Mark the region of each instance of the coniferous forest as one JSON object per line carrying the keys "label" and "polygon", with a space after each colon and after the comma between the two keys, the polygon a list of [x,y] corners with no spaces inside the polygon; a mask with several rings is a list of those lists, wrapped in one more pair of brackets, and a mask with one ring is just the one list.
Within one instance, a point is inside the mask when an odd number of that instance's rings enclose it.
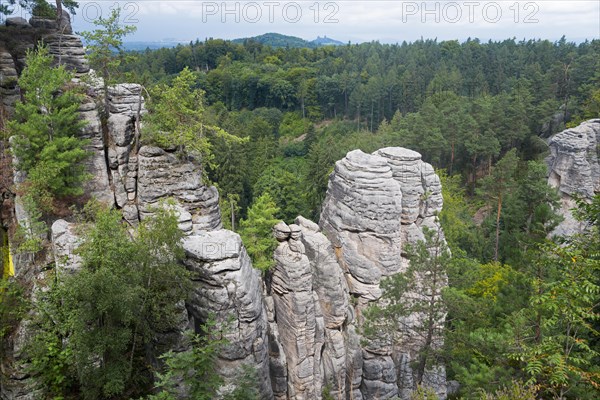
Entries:
{"label": "coniferous forest", "polygon": [[[83,33],[90,66],[102,81],[94,90],[110,93],[110,85],[127,81],[141,84],[147,115],[135,117],[135,145],[163,149],[175,160],[194,160],[201,165],[203,185],[214,185],[218,191],[221,224],[239,235],[267,290],[275,285],[273,253],[278,245],[271,229],[280,221],[292,224],[298,215],[319,222],[334,164],[356,148],[368,153],[384,147],[404,147],[419,152],[440,177],[444,206],[437,217],[444,237],[424,229],[424,240],[406,250],[410,265],[405,271],[382,280],[382,300],[365,309],[360,333],[366,338],[392,337],[405,329],[397,322],[418,313],[429,323],[411,328],[426,339],[412,365],[416,388],[410,399],[436,399],[423,378],[430,365],[445,364],[447,380],[457,384],[450,399],[516,400],[600,398],[600,195],[573,198],[573,214],[584,228],[580,233],[562,237],[551,234],[562,220],[560,194],[548,184],[549,137],[600,115],[600,41],[539,40],[463,41],[430,39],[392,44],[375,42],[308,48],[275,47],[250,39],[238,42],[210,38],[171,48],[122,52],[122,39],[134,30],[118,25],[118,12],[98,23],[97,31]],[[224,382],[214,369],[230,328],[210,316],[187,337],[188,351],[160,347],[156,338],[175,327],[195,278],[193,267],[186,263],[178,204],[170,203],[131,226],[123,223],[124,207],[107,208],[87,199],[84,184],[92,178],[82,165],[89,159],[90,139],[77,134],[87,126],[76,114],[86,94],[72,72],[53,62],[51,50],[42,44],[28,50],[19,81],[21,95],[11,119],[2,118],[2,191],[7,203],[18,196],[31,222],[6,229],[13,254],[32,254],[31,263],[45,265],[47,289],[32,297],[32,276],[13,278],[5,271],[0,288],[3,350],[13,341],[21,320],[28,320],[27,374],[38,378],[40,399],[259,399],[261,391],[252,365],[240,372],[236,387],[225,394],[219,389]],[[53,262],[43,261],[52,246],[54,222],[59,217],[79,226],[81,272],[60,275]],[[101,126],[112,126],[108,94],[99,103]],[[409,302],[405,296],[417,287],[432,297],[428,304]],[[431,333],[443,325],[443,346],[434,345]],[[324,386],[317,397],[332,400],[334,387]],[[18,183],[12,179],[13,166],[25,177]],[[11,258],[6,237],[3,261]]]}

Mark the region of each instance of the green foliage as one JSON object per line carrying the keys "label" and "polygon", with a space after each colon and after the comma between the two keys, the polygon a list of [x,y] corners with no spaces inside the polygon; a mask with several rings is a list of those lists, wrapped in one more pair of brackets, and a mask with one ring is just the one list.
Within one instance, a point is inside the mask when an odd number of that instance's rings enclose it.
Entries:
{"label": "green foliage", "polygon": [[229,134],[219,127],[207,124],[203,117],[204,109],[203,102],[204,94],[202,90],[194,88],[196,79],[195,74],[186,68],[174,79],[172,85],[158,84],[152,91],[149,107],[150,113],[146,119],[145,132],[148,140],[164,148],[170,148],[175,147],[181,150],[185,150],[188,154],[200,158],[205,166],[209,166],[213,161],[212,145],[209,139],[211,135],[233,142],[240,143],[243,139]]}
{"label": "green foliage", "polygon": [[176,352],[170,351],[161,356],[165,366],[165,372],[158,374],[158,381],[155,386],[158,391],[155,395],[148,396],[147,400],[174,400],[179,398],[179,393],[186,393],[189,398],[200,400],[211,400],[215,398],[217,391],[224,381],[216,369],[216,360],[221,347],[227,343],[223,336],[223,332],[218,329],[214,320],[210,319],[201,328],[201,332],[197,334],[189,334],[191,349],[183,352]]}
{"label": "green foliage", "polygon": [[233,391],[224,396],[224,400],[259,400],[259,392],[257,387],[258,383],[258,379],[256,371],[254,367],[249,365],[243,365],[241,370],[238,374],[238,377],[235,381],[236,385]]}
{"label": "green foliage", "polygon": [[312,124],[307,120],[302,118],[300,114],[296,113],[285,113],[282,121],[280,127],[280,133],[282,137],[287,137],[296,138],[308,132],[309,128]]}
{"label": "green foliage", "polygon": [[67,343],[70,328],[69,323],[68,311],[61,306],[66,296],[66,288],[54,281],[49,290],[40,295],[33,304],[36,314],[32,322],[33,335],[27,345],[31,360],[30,367],[30,372],[36,376],[45,389],[46,394],[55,398],[61,398],[72,390],[77,384],[76,371],[73,358],[73,350]]}
{"label": "green foliage", "polygon": [[478,193],[485,198],[490,208],[494,212],[495,218],[494,261],[498,261],[499,257],[500,225],[500,221],[502,213],[502,209],[505,198],[515,188],[515,173],[518,166],[519,159],[516,152],[516,149],[512,149],[499,161],[488,176],[481,181],[481,188]]}
{"label": "green foliage", "polygon": [[[155,394],[146,397],[147,400],[175,400],[181,397],[181,393],[186,393],[188,398],[203,400],[211,400],[215,398],[224,381],[217,371],[217,359],[219,353],[228,342],[224,337],[224,332],[215,321],[213,317],[209,317],[208,321],[200,327],[200,333],[192,334],[188,330],[187,334],[191,349],[181,352],[169,351],[160,357],[164,365],[163,371],[157,374],[158,380],[155,384]],[[221,396],[225,400],[259,400],[256,371],[251,365],[243,365],[234,381],[235,385],[234,389]]]}
{"label": "green foliage", "polygon": [[439,217],[449,248],[454,249],[462,249],[472,256],[477,256],[481,247],[480,238],[473,220],[472,213],[467,198],[465,189],[461,187],[461,177],[457,175],[449,176],[445,170],[437,170],[436,172],[440,178],[444,205]]}
{"label": "green foliage", "polygon": [[24,221],[24,225],[18,224],[13,240],[15,244],[17,253],[25,253],[23,252],[35,253],[42,250],[44,242],[47,236],[48,228],[43,219],[43,213],[39,207],[40,200],[38,196],[45,194],[44,201],[52,200],[52,197],[42,191],[26,190],[21,199],[24,209],[29,217],[28,220]]}
{"label": "green foliage", "polygon": [[277,246],[277,242],[273,235],[272,230],[274,225],[280,221],[274,217],[280,211],[269,193],[265,193],[256,199],[255,203],[248,209],[248,217],[240,222],[239,233],[246,248],[253,262],[253,266],[263,272],[268,270],[274,265],[273,256],[273,252]]}
{"label": "green foliage", "polygon": [[19,80],[19,85],[25,92],[24,101],[16,104],[15,119],[9,122],[9,128],[14,137],[12,144],[13,151],[18,161],[18,168],[27,173],[27,182],[25,186],[31,186],[28,191],[39,208],[48,212],[55,197],[76,196],[83,194],[82,183],[87,179],[82,162],[88,155],[83,148],[87,142],[77,137],[85,122],[81,120],[78,110],[80,102],[80,96],[70,82],[73,75],[62,66],[52,68],[53,58],[45,47],[41,46],[35,51],[27,52],[27,65]]}
{"label": "green foliage", "polygon": [[522,310],[526,320],[534,325],[534,337],[530,340],[524,339],[516,343],[519,349],[512,355],[514,359],[525,363],[524,369],[530,378],[530,383],[537,384],[541,392],[560,398],[579,384],[586,383],[596,388],[600,387],[600,372],[590,369],[598,355],[598,351],[590,346],[590,337],[597,337],[599,333],[592,323],[599,319],[598,304],[600,289],[597,278],[600,271],[600,260],[589,257],[586,248],[575,242],[561,246],[551,243],[542,245],[538,256],[534,261],[535,274],[532,278],[532,295],[530,299],[530,307]]}
{"label": "green foliage", "polygon": [[229,230],[236,231],[236,221],[239,217],[240,206],[238,205],[240,200],[239,194],[227,194],[227,198],[225,199],[221,197],[220,200],[221,218],[224,228]]}
{"label": "green foliage", "polygon": [[36,328],[32,343],[33,351],[32,364],[35,371],[40,374],[55,394],[68,392],[70,386],[76,384],[85,399],[91,399],[111,397],[120,398],[126,393],[140,389],[140,385],[132,386],[145,368],[145,347],[150,346],[156,332],[163,332],[176,326],[179,313],[178,303],[186,297],[188,281],[187,274],[178,262],[183,255],[181,244],[182,232],[178,229],[176,216],[166,204],[162,209],[156,210],[155,216],[145,220],[140,224],[132,238],[124,225],[118,212],[100,209],[92,210],[93,222],[82,232],[83,242],[77,251],[82,260],[82,269],[75,274],[63,276],[60,264],[56,268],[56,281],[49,291],[41,292],[35,304],[39,311],[33,323]]}
{"label": "green foliage", "polygon": [[537,391],[534,386],[528,385],[524,385],[522,382],[514,381],[507,386],[492,393],[481,393],[479,400],[537,400]]}
{"label": "green foliage", "polygon": [[331,388],[329,384],[327,385],[325,385],[322,391],[322,399],[325,400],[335,400],[332,394],[331,393]]}
{"label": "green foliage", "polygon": [[411,394],[410,400],[437,400],[438,396],[437,395],[433,389],[421,386],[418,386],[416,390],[412,393]]}
{"label": "green foliage", "polygon": [[[447,271],[450,261],[450,256],[447,246],[439,233],[425,229],[425,241],[420,241],[412,248],[408,249],[410,262],[406,272],[396,274],[382,281],[383,294],[380,300],[370,307],[365,313],[366,322],[364,329],[366,337],[370,340],[388,342],[392,345],[401,345],[413,335],[417,335],[423,340],[414,365],[415,381],[418,385],[422,384],[426,371],[440,360],[441,351],[442,327],[446,312],[446,306],[442,293],[446,280]],[[421,315],[421,318],[409,319],[410,315]]]}
{"label": "green foliage", "polygon": [[279,207],[279,211],[274,215],[278,218],[290,223],[299,215],[307,215],[308,211],[306,193],[303,186],[302,171],[293,171],[291,160],[281,160],[281,162],[275,163],[268,168],[264,170],[253,189],[254,193],[269,193],[273,198],[274,203]]}
{"label": "green foliage", "polygon": [[91,67],[98,71],[103,79],[105,92],[107,87],[115,82],[115,75],[122,61],[120,57],[114,55],[122,56],[122,43],[124,37],[136,31],[136,26],[121,26],[119,22],[121,9],[116,7],[107,18],[100,17],[94,21],[94,25],[99,28],[92,31],[85,31],[80,33],[86,43],[87,55]]}
{"label": "green foliage", "polygon": [[[24,315],[27,310],[28,306],[24,296],[24,289],[20,283],[14,279],[2,277],[0,280],[0,340],[2,340],[15,328],[16,324]],[[3,349],[0,346],[0,351]]]}
{"label": "green foliage", "polygon": [[17,187],[24,207],[29,216],[27,226],[20,226],[16,232],[17,252],[36,252],[40,250],[47,231],[44,217],[55,210],[57,200],[84,194],[82,185],[88,178],[82,162],[90,155],[83,149],[87,142],[77,136],[85,125],[78,111],[81,97],[76,86],[69,82],[74,75],[67,71],[64,66],[52,67],[53,59],[46,47],[40,46],[35,51],[29,50],[27,54],[27,65],[20,77],[19,84],[24,93],[23,100],[15,105],[15,118],[8,123],[8,128],[13,137],[11,148],[17,160],[17,168],[26,174],[26,180]]}

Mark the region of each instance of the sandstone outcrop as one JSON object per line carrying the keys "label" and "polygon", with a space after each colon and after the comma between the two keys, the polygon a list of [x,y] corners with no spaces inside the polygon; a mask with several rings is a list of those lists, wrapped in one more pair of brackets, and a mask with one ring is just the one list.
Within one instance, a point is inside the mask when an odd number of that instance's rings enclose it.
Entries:
{"label": "sandstone outcrop", "polygon": [[15,62],[11,53],[4,49],[0,49],[0,95],[3,108],[6,115],[10,118],[14,113],[14,106],[17,101],[20,100],[20,93],[17,84],[18,77]]}
{"label": "sandstone outcrop", "polygon": [[[183,349],[182,332],[187,329],[198,329],[211,315],[215,316],[229,342],[219,356],[218,368],[226,383],[221,392],[225,393],[234,386],[241,366],[247,363],[256,369],[261,398],[320,400],[326,390],[333,398],[366,399],[408,398],[415,387],[411,363],[422,345],[416,338],[400,346],[365,341],[361,334],[364,309],[382,296],[381,280],[402,271],[407,267],[406,246],[424,239],[423,227],[441,232],[436,217],[442,206],[441,184],[432,167],[421,160],[420,154],[403,148],[384,148],[370,155],[356,149],[337,162],[330,181],[319,225],[300,216],[291,224],[280,223],[273,230],[279,244],[274,254],[275,266],[265,279],[254,269],[238,234],[222,229],[217,188],[204,184],[201,167],[197,160],[183,156],[176,151],[142,144],[142,119],[146,112],[142,86],[134,84],[112,85],[104,94],[102,82],[90,73],[92,84],[86,84],[87,93],[78,111],[87,124],[80,135],[89,140],[86,170],[93,177],[86,185],[85,194],[122,211],[125,220],[133,226],[149,216],[169,197],[175,201],[167,205],[176,211],[180,229],[184,231],[185,267],[191,272],[193,289],[188,301],[179,305],[178,329],[160,334],[153,343],[156,355],[169,348]],[[40,32],[57,62],[84,76],[89,71],[81,41],[72,34],[68,21],[32,19],[29,24],[18,19],[9,23],[20,29]],[[75,223],[60,219],[54,222],[51,231],[51,260],[64,271],[75,272],[82,261],[73,251],[79,244]],[[24,50],[33,43],[21,43],[18,51],[0,51],[0,91],[5,109],[10,110],[19,97],[17,75],[22,67]],[[35,398],[30,377],[15,369],[4,386],[0,398],[6,400]],[[424,382],[436,390],[440,398],[445,398],[445,370],[440,364],[427,372]],[[19,264],[31,263],[32,277],[39,273],[49,260],[34,262],[33,257],[20,259]],[[17,201],[14,214],[25,224],[28,217]],[[12,355],[17,359],[21,356],[19,343],[12,345]],[[105,104],[109,108],[106,120],[99,118]],[[14,179],[20,183],[25,177],[17,172]]]}
{"label": "sandstone outcrop", "polygon": [[275,388],[277,398],[314,399],[321,390],[320,372],[318,368],[323,342],[323,321],[322,314],[315,301],[316,296],[313,290],[313,280],[310,263],[305,254],[305,249],[301,239],[301,228],[293,223],[290,227],[280,224],[276,227],[279,244],[275,252],[275,264],[272,274],[271,289],[279,336],[278,340],[286,357],[287,367],[287,394],[285,398],[282,388]]}
{"label": "sandstone outcrop", "polygon": [[567,129],[552,136],[548,142],[550,153],[546,160],[549,172],[548,183],[559,191],[561,202],[560,214],[565,218],[553,233],[559,235],[568,235],[579,232],[583,229],[583,225],[574,219],[570,211],[576,204],[572,197],[576,195],[586,199],[591,199],[595,193],[600,192],[600,166],[599,159],[600,131],[600,119],[593,119],[584,122],[574,128]]}
{"label": "sandstone outcrop", "polygon": [[257,380],[260,390],[261,398],[272,398],[272,393],[268,361],[267,314],[262,296],[260,272],[252,268],[249,256],[243,246],[239,235],[227,230],[217,230],[196,233],[186,237],[184,241],[184,247],[187,257],[185,264],[192,274],[193,292],[187,306],[193,326],[197,328],[209,319],[209,315],[214,315],[216,321],[224,330],[224,336],[229,342],[220,353],[217,368],[224,377],[228,386],[234,385],[241,366],[245,364],[255,367],[257,372]]}
{"label": "sandstone outcrop", "polygon": [[[442,208],[441,184],[431,165],[424,163],[418,153],[404,148],[384,148],[370,155],[357,150],[349,152],[345,158],[337,162],[330,179],[319,225],[299,216],[291,226],[280,222],[274,228],[274,235],[280,243],[275,253],[275,261],[269,299],[274,304],[270,324],[271,367],[275,399],[320,399],[324,389],[335,398],[368,399],[409,398],[415,387],[411,365],[424,343],[415,335],[398,344],[367,341],[361,336],[362,314],[369,304],[382,296],[381,279],[404,270],[408,264],[406,246],[425,239],[423,228],[431,229],[443,236],[436,216]],[[441,364],[425,371],[424,383],[435,390],[441,399],[446,397],[445,369]],[[411,315],[407,323],[417,323],[420,315]],[[434,338],[436,347],[442,343],[439,335]]]}
{"label": "sandstone outcrop", "polygon": [[402,211],[402,193],[399,185],[393,178],[391,168],[384,158],[355,150],[348,153],[346,157],[336,163],[334,171],[331,176],[321,215],[320,225],[324,233],[332,242],[337,252],[338,259],[347,279],[350,293],[357,296],[362,306],[378,298],[382,295],[379,286],[382,276],[388,276],[400,270],[401,262],[401,235],[400,222]]}

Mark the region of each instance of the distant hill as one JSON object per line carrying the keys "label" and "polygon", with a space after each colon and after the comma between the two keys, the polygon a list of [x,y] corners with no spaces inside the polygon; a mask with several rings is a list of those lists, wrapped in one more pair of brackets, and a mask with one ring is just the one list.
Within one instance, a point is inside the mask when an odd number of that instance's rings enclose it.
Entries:
{"label": "distant hill", "polygon": [[312,44],[316,46],[314,47],[323,46],[327,46],[331,45],[335,46],[344,45],[344,43],[340,41],[333,39],[329,38],[326,36],[322,37],[318,36],[317,39],[314,40],[310,42]]}
{"label": "distant hill", "polygon": [[[285,35],[276,33],[268,33],[248,38],[241,38],[232,40],[233,43],[243,44],[246,41],[250,40],[276,48],[313,48],[332,45],[335,46],[343,45],[344,43],[326,36],[322,37],[318,37],[314,40],[308,41],[298,37]],[[175,47],[180,44],[186,44],[189,42],[184,42],[173,39],[164,39],[160,41],[131,41],[122,43],[125,51],[142,51],[148,48],[152,50],[163,48],[170,48]]]}
{"label": "distant hill", "polygon": [[142,51],[148,48],[152,50],[163,48],[170,48],[175,47],[179,44],[186,44],[178,41],[131,41],[129,42],[123,42],[123,49],[126,51]]}
{"label": "distant hill", "polygon": [[255,41],[262,44],[277,48],[283,48],[287,47],[292,48],[312,48],[330,45],[342,45],[345,43],[326,37],[319,37],[311,42],[298,37],[285,35],[277,33],[267,33],[255,37],[235,39],[232,42],[241,44],[249,40]]}

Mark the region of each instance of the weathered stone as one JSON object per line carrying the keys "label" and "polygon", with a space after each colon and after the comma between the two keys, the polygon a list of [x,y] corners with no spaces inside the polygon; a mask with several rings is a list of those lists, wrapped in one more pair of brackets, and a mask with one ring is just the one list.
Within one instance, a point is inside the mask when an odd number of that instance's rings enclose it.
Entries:
{"label": "weathered stone", "polygon": [[[380,282],[383,277],[392,275],[407,268],[406,246],[424,239],[423,229],[427,227],[435,232],[442,232],[436,216],[442,209],[441,184],[431,165],[423,162],[419,153],[404,148],[383,148],[370,155],[357,151],[349,152],[345,158],[338,162],[331,176],[320,222],[320,226],[333,245],[336,260],[345,275],[350,294],[355,296],[354,309],[346,318],[344,328],[349,332],[354,332],[354,325],[362,322],[354,319],[354,314],[360,315],[370,302],[379,299],[382,293]],[[361,339],[356,333],[353,340],[346,333],[346,396],[351,390],[353,398],[359,398],[355,393],[366,399],[385,399],[400,395],[403,399],[415,389],[412,369],[408,363],[399,363],[402,354],[417,355],[423,343],[420,338],[415,337],[398,344],[402,347],[396,349],[382,341],[365,343],[364,347],[360,345]],[[427,372],[427,382],[443,399],[446,395],[445,372],[444,366],[436,366]],[[413,314],[404,322],[410,325],[419,321],[420,314]],[[320,300],[328,299],[325,291],[318,291]],[[308,240],[304,239],[308,253],[313,249]],[[303,237],[310,237],[310,229],[303,229]],[[311,226],[298,218],[299,225]],[[312,266],[315,254],[308,256]],[[407,375],[402,378],[401,369]],[[328,315],[324,312],[325,321]]]}
{"label": "weathered stone", "polygon": [[135,133],[134,120],[133,116],[122,114],[111,114],[108,119],[108,130],[112,144],[122,147],[127,146],[131,143]]}
{"label": "weathered stone", "polygon": [[[257,382],[259,386],[261,398],[273,398],[269,370],[267,328],[268,324],[266,308],[263,302],[259,272],[252,268],[249,258],[238,235],[225,229],[208,232],[199,232],[186,237],[183,244],[187,257],[185,263],[192,275],[194,289],[187,306],[195,327],[207,321],[209,315],[214,315],[219,325],[225,328],[225,337],[229,342],[220,353],[217,365],[219,373],[223,375],[228,385],[233,384],[243,363],[257,368]],[[236,317],[232,322],[230,316]]]}
{"label": "weathered stone", "polygon": [[21,28],[29,28],[33,27],[31,25],[25,18],[21,17],[10,17],[5,19],[5,24],[8,28],[9,26]]}
{"label": "weathered stone", "polygon": [[[85,163],[85,169],[91,178],[84,183],[84,191],[104,204],[112,206],[114,203],[114,196],[110,186],[109,178],[104,151],[104,146],[102,138],[102,129],[98,107],[92,97],[86,96],[83,101],[79,109],[81,117],[86,123],[81,132],[81,137],[89,141],[85,148],[90,154]],[[112,158],[109,153],[109,160]]]}
{"label": "weathered stone", "polygon": [[547,160],[549,167],[549,184],[559,189],[561,193],[571,196],[578,194],[589,198],[593,197],[595,192],[600,192],[600,166],[598,160],[597,147],[600,143],[600,118],[584,122],[577,127],[565,130],[551,137],[549,141],[550,155]]}
{"label": "weathered stone", "polygon": [[63,65],[68,69],[80,74],[86,73],[90,70],[89,65],[85,56],[85,52],[81,40],[78,36],[72,34],[56,32],[43,36],[43,42],[47,45],[49,53],[54,56],[55,64],[58,65]]}
{"label": "weathered stone", "polygon": [[194,231],[219,229],[221,225],[220,213],[218,205],[218,193],[216,188],[203,185],[201,178],[201,171],[199,166],[187,160],[182,160],[174,153],[169,153],[157,147],[145,146],[140,149],[138,156],[138,207],[142,218],[152,214],[152,209],[157,206],[160,200],[172,197],[186,210],[192,215],[192,222]]}
{"label": "weathered stone", "polygon": [[600,191],[600,166],[598,152],[598,147],[600,143],[600,119],[593,119],[584,122],[575,128],[567,129],[553,136],[549,140],[550,154],[546,160],[549,172],[548,183],[558,189],[561,200],[561,206],[559,212],[565,219],[553,230],[553,235],[570,235],[583,231],[585,225],[575,219],[570,211],[575,205],[573,197],[577,195],[589,200]]}
{"label": "weathered stone", "polygon": [[[378,156],[366,154],[358,150],[347,153],[346,157],[336,163],[335,169],[331,176],[326,197],[321,215],[320,226],[336,248],[338,260],[346,272],[352,275],[355,281],[366,284],[378,284],[382,277],[397,272],[400,264],[401,232],[400,218],[402,209],[402,193],[386,160]],[[358,293],[357,289],[352,285],[353,281],[349,281],[350,293]]]}
{"label": "weathered stone", "polygon": [[108,87],[109,110],[111,114],[121,114],[131,116],[143,115],[147,112],[145,108],[145,100],[142,94],[143,90],[142,86],[138,84],[128,83],[124,83]]}
{"label": "weathered stone", "polygon": [[280,242],[286,241],[290,238],[291,231],[290,227],[282,221],[275,225],[273,229],[274,235],[276,239]]}
{"label": "weathered stone", "polygon": [[82,261],[79,255],[75,251],[80,244],[80,239],[74,232],[75,225],[67,222],[65,220],[59,219],[52,224],[51,231],[52,246],[56,267],[63,271],[70,273],[76,272],[82,266]]}
{"label": "weathered stone", "polygon": [[[276,231],[283,232],[288,236],[287,240],[281,240],[275,252],[275,266],[272,273],[271,288],[274,310],[274,322],[271,326],[270,339],[277,342],[272,344],[271,368],[276,371],[278,380],[274,382],[274,392],[277,398],[309,399],[320,398],[323,382],[322,356],[325,352],[323,347],[325,343],[325,321],[317,293],[313,291],[313,277],[310,263],[306,256],[301,225],[292,224],[288,227],[281,223],[275,226]],[[287,377],[287,386],[285,390],[281,383],[283,377]],[[284,373],[277,370],[284,366],[288,370]],[[281,357],[280,353],[284,353],[285,357]],[[332,357],[327,356],[328,361]]]}
{"label": "weathered stone", "polygon": [[420,203],[425,190],[422,184],[422,166],[421,155],[414,151],[408,149],[396,147],[389,147],[376,151],[375,154],[385,158],[391,169],[395,180],[399,182],[402,193],[402,223],[407,224],[415,222],[419,215],[420,211]]}
{"label": "weathered stone", "polygon": [[295,221],[301,230],[302,234],[302,240],[311,266],[313,277],[313,285],[318,297],[325,321],[326,327],[330,329],[340,328],[347,318],[349,290],[342,271],[337,262],[334,250],[328,238],[322,233],[316,224],[302,217],[298,217]]}
{"label": "weathered stone", "polygon": [[18,77],[15,62],[12,55],[5,49],[0,49],[0,95],[2,103],[10,118],[14,113],[14,107],[16,102],[20,100],[20,93],[17,84],[17,79]]}

